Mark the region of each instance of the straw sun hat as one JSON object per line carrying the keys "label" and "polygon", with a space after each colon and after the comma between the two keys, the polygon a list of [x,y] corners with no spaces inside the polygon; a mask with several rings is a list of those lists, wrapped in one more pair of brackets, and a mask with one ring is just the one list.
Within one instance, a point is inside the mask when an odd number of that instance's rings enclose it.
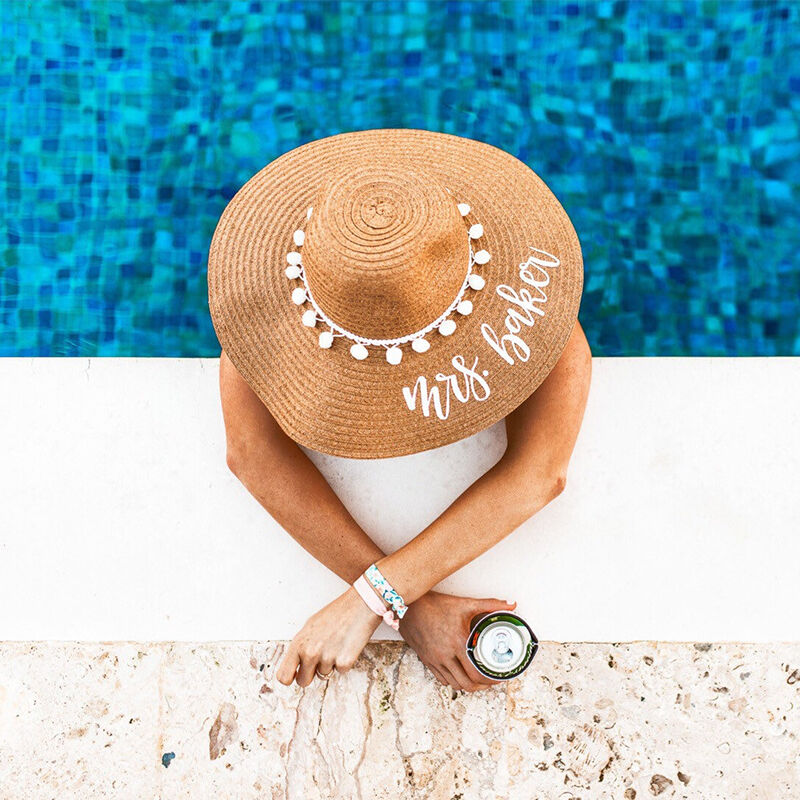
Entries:
{"label": "straw sun hat", "polygon": [[563,207],[537,174],[515,157],[489,144],[454,135],[415,129],[376,129],[339,134],[309,142],[276,158],[245,183],[222,212],[210,246],[208,270],[209,307],[216,332],[225,353],[285,431],[296,442],[322,452],[353,458],[378,458],[403,455],[451,443],[486,428],[512,411],[538,387],[558,360],[576,321],[582,289],[582,258],[578,237]]}

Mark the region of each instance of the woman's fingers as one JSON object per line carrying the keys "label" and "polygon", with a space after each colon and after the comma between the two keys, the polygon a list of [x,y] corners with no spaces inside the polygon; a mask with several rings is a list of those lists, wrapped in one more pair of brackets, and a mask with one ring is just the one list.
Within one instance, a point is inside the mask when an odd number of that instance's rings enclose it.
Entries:
{"label": "woman's fingers", "polygon": [[446,678],[439,668],[431,664],[428,664],[427,667],[434,675],[439,682],[444,685],[450,685],[450,679]]}
{"label": "woman's fingers", "polygon": [[316,670],[321,674],[314,676],[320,680],[325,680],[319,676],[322,675],[329,675],[334,668],[335,664],[333,659],[328,657],[322,657],[316,666]]}
{"label": "woman's fingers", "polygon": [[512,611],[516,605],[516,601],[511,602],[495,598],[483,598],[476,601],[473,610],[473,616],[480,614],[487,614],[496,611],[507,610]]}
{"label": "woman's fingers", "polygon": [[451,673],[457,681],[457,687],[469,691],[474,691],[484,687],[484,685],[474,680],[468,674],[458,657],[454,657],[452,661],[448,663],[448,667]]}
{"label": "woman's fingers", "polygon": [[[295,679],[299,686],[308,686],[314,678],[319,656],[315,655],[306,647],[298,644],[295,638],[290,644],[276,674],[276,678],[285,685],[290,685]],[[324,669],[319,670],[324,673]]]}
{"label": "woman's fingers", "polygon": [[276,679],[284,685],[290,685],[294,679],[297,668],[300,661],[298,650],[293,640],[289,646],[279,667],[276,673]]}
{"label": "woman's fingers", "polygon": [[443,664],[439,664],[438,667],[444,679],[445,684],[450,686],[455,689],[460,689],[462,688],[460,684],[449,668],[449,667]]}
{"label": "woman's fingers", "polygon": [[296,679],[299,686],[306,687],[311,684],[315,677],[315,673],[319,660],[320,656],[309,650],[301,651],[300,658],[300,665]]}
{"label": "woman's fingers", "polygon": [[457,657],[466,673],[471,680],[482,688],[495,685],[502,682],[491,678],[490,678],[480,673],[471,662],[467,656],[464,654]]}

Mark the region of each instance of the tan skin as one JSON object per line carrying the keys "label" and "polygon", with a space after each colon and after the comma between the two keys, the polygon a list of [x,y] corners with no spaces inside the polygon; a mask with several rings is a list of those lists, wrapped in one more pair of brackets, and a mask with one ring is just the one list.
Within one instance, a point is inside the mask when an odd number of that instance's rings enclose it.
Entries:
{"label": "tan skin", "polygon": [[[465,691],[481,690],[498,683],[479,674],[467,658],[464,646],[472,617],[481,612],[514,608],[515,604],[496,598],[471,598],[436,592],[432,587],[494,546],[563,491],[569,462],[584,415],[591,377],[591,352],[580,323],[576,324],[558,362],[538,389],[506,418],[508,447],[500,461],[466,490],[421,533],[391,555],[384,554],[352,517],[306,454],[283,431],[223,351],[220,358],[220,389],[226,434],[228,466],[250,492],[282,527],[305,549],[350,585],[373,562],[409,606],[399,625],[401,635],[440,682]],[[281,683],[308,686],[318,672],[326,676],[332,669],[343,673],[351,668],[381,621],[351,586],[309,619],[287,648],[275,676]]]}

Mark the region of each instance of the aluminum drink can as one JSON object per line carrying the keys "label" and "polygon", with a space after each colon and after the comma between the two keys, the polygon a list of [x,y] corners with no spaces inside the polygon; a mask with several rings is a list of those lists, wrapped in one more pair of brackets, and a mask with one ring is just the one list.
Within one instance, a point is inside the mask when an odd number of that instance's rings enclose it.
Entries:
{"label": "aluminum drink can", "polygon": [[516,614],[506,611],[498,611],[474,617],[471,622],[471,628],[466,647],[467,655],[471,662],[482,675],[498,680],[509,680],[521,674],[530,664],[538,650],[538,639],[526,621]]}

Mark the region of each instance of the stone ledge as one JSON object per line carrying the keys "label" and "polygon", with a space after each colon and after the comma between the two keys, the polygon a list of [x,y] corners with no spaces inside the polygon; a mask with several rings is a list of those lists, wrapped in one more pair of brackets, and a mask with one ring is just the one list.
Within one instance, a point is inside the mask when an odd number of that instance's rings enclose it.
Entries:
{"label": "stone ledge", "polygon": [[634,642],[621,644],[544,642],[531,667],[518,679],[473,694],[442,687],[403,642],[370,643],[352,671],[304,688],[283,686],[272,678],[286,641],[203,643],[133,643],[11,642],[0,645],[0,796],[5,800],[45,800],[56,796],[92,798],[297,798],[303,800],[438,798],[515,800],[581,798],[691,798],[695,800],[768,800],[800,796],[800,769],[796,761],[800,731],[800,643],[744,644]]}

